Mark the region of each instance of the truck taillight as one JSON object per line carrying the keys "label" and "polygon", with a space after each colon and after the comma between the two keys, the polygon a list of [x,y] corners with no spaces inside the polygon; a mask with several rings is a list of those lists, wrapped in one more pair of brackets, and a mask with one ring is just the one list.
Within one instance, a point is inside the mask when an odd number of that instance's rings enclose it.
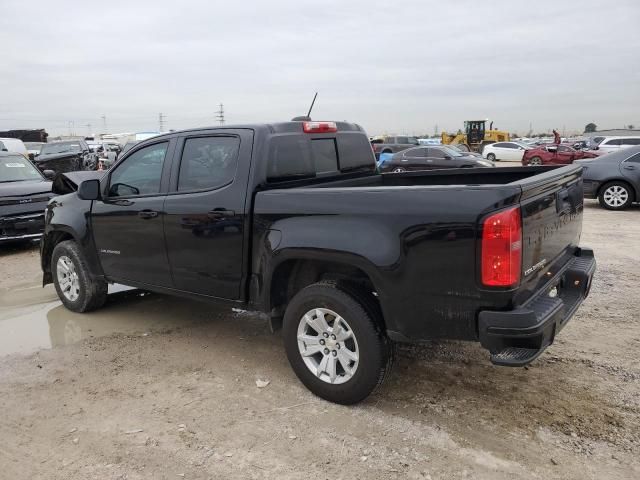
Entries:
{"label": "truck taillight", "polygon": [[522,231],[520,207],[514,207],[489,216],[483,222],[481,253],[481,280],[483,285],[494,287],[508,287],[515,286],[520,280],[522,256]]}
{"label": "truck taillight", "polygon": [[303,122],[303,131],[306,133],[333,133],[337,132],[337,126],[335,122],[318,122],[312,121],[310,122]]}

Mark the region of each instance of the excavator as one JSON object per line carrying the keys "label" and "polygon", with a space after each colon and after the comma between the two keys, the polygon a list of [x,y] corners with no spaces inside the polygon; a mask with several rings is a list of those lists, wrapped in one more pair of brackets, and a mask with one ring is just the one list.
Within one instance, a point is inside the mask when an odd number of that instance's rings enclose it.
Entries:
{"label": "excavator", "polygon": [[445,145],[453,144],[461,146],[469,151],[482,152],[485,145],[497,142],[510,141],[510,136],[509,132],[497,130],[493,130],[493,121],[491,121],[488,131],[485,127],[487,120],[469,120],[464,122],[465,131],[458,130],[457,134],[450,134],[444,131],[441,134],[441,143]]}

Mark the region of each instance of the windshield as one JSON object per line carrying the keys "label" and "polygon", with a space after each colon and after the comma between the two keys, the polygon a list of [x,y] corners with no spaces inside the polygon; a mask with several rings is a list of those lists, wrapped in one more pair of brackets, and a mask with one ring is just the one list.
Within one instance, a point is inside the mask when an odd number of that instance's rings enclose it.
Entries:
{"label": "windshield", "polygon": [[0,183],[5,182],[10,182],[30,180],[38,180],[43,178],[38,171],[28,160],[21,156],[15,155],[17,156],[10,155],[12,156],[4,156],[0,157]]}
{"label": "windshield", "polygon": [[81,148],[79,143],[53,143],[43,145],[41,151],[41,155],[48,154],[53,154],[73,152],[80,152]]}
{"label": "windshield", "polygon": [[452,157],[460,157],[464,155],[458,150],[447,146],[443,146],[438,148],[442,149],[447,155],[449,155]]}

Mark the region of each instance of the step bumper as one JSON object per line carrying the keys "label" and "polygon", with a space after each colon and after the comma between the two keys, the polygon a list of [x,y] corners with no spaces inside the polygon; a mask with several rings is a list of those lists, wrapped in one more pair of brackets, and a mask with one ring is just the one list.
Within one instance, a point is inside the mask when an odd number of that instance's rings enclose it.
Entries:
{"label": "step bumper", "polygon": [[480,311],[478,322],[480,344],[490,352],[492,363],[505,366],[523,366],[532,362],[554,341],[555,337],[575,313],[589,293],[596,268],[596,263],[592,249],[580,249],[562,273],[547,287],[538,292],[522,306],[510,311]]}

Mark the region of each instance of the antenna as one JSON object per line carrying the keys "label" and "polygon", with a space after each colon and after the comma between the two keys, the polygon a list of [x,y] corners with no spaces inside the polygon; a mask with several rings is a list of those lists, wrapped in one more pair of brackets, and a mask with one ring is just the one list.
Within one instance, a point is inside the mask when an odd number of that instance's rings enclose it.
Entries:
{"label": "antenna", "polygon": [[318,93],[319,92],[315,92],[315,94],[312,101],[309,109],[307,115],[308,118],[310,118],[311,112],[314,106]]}

